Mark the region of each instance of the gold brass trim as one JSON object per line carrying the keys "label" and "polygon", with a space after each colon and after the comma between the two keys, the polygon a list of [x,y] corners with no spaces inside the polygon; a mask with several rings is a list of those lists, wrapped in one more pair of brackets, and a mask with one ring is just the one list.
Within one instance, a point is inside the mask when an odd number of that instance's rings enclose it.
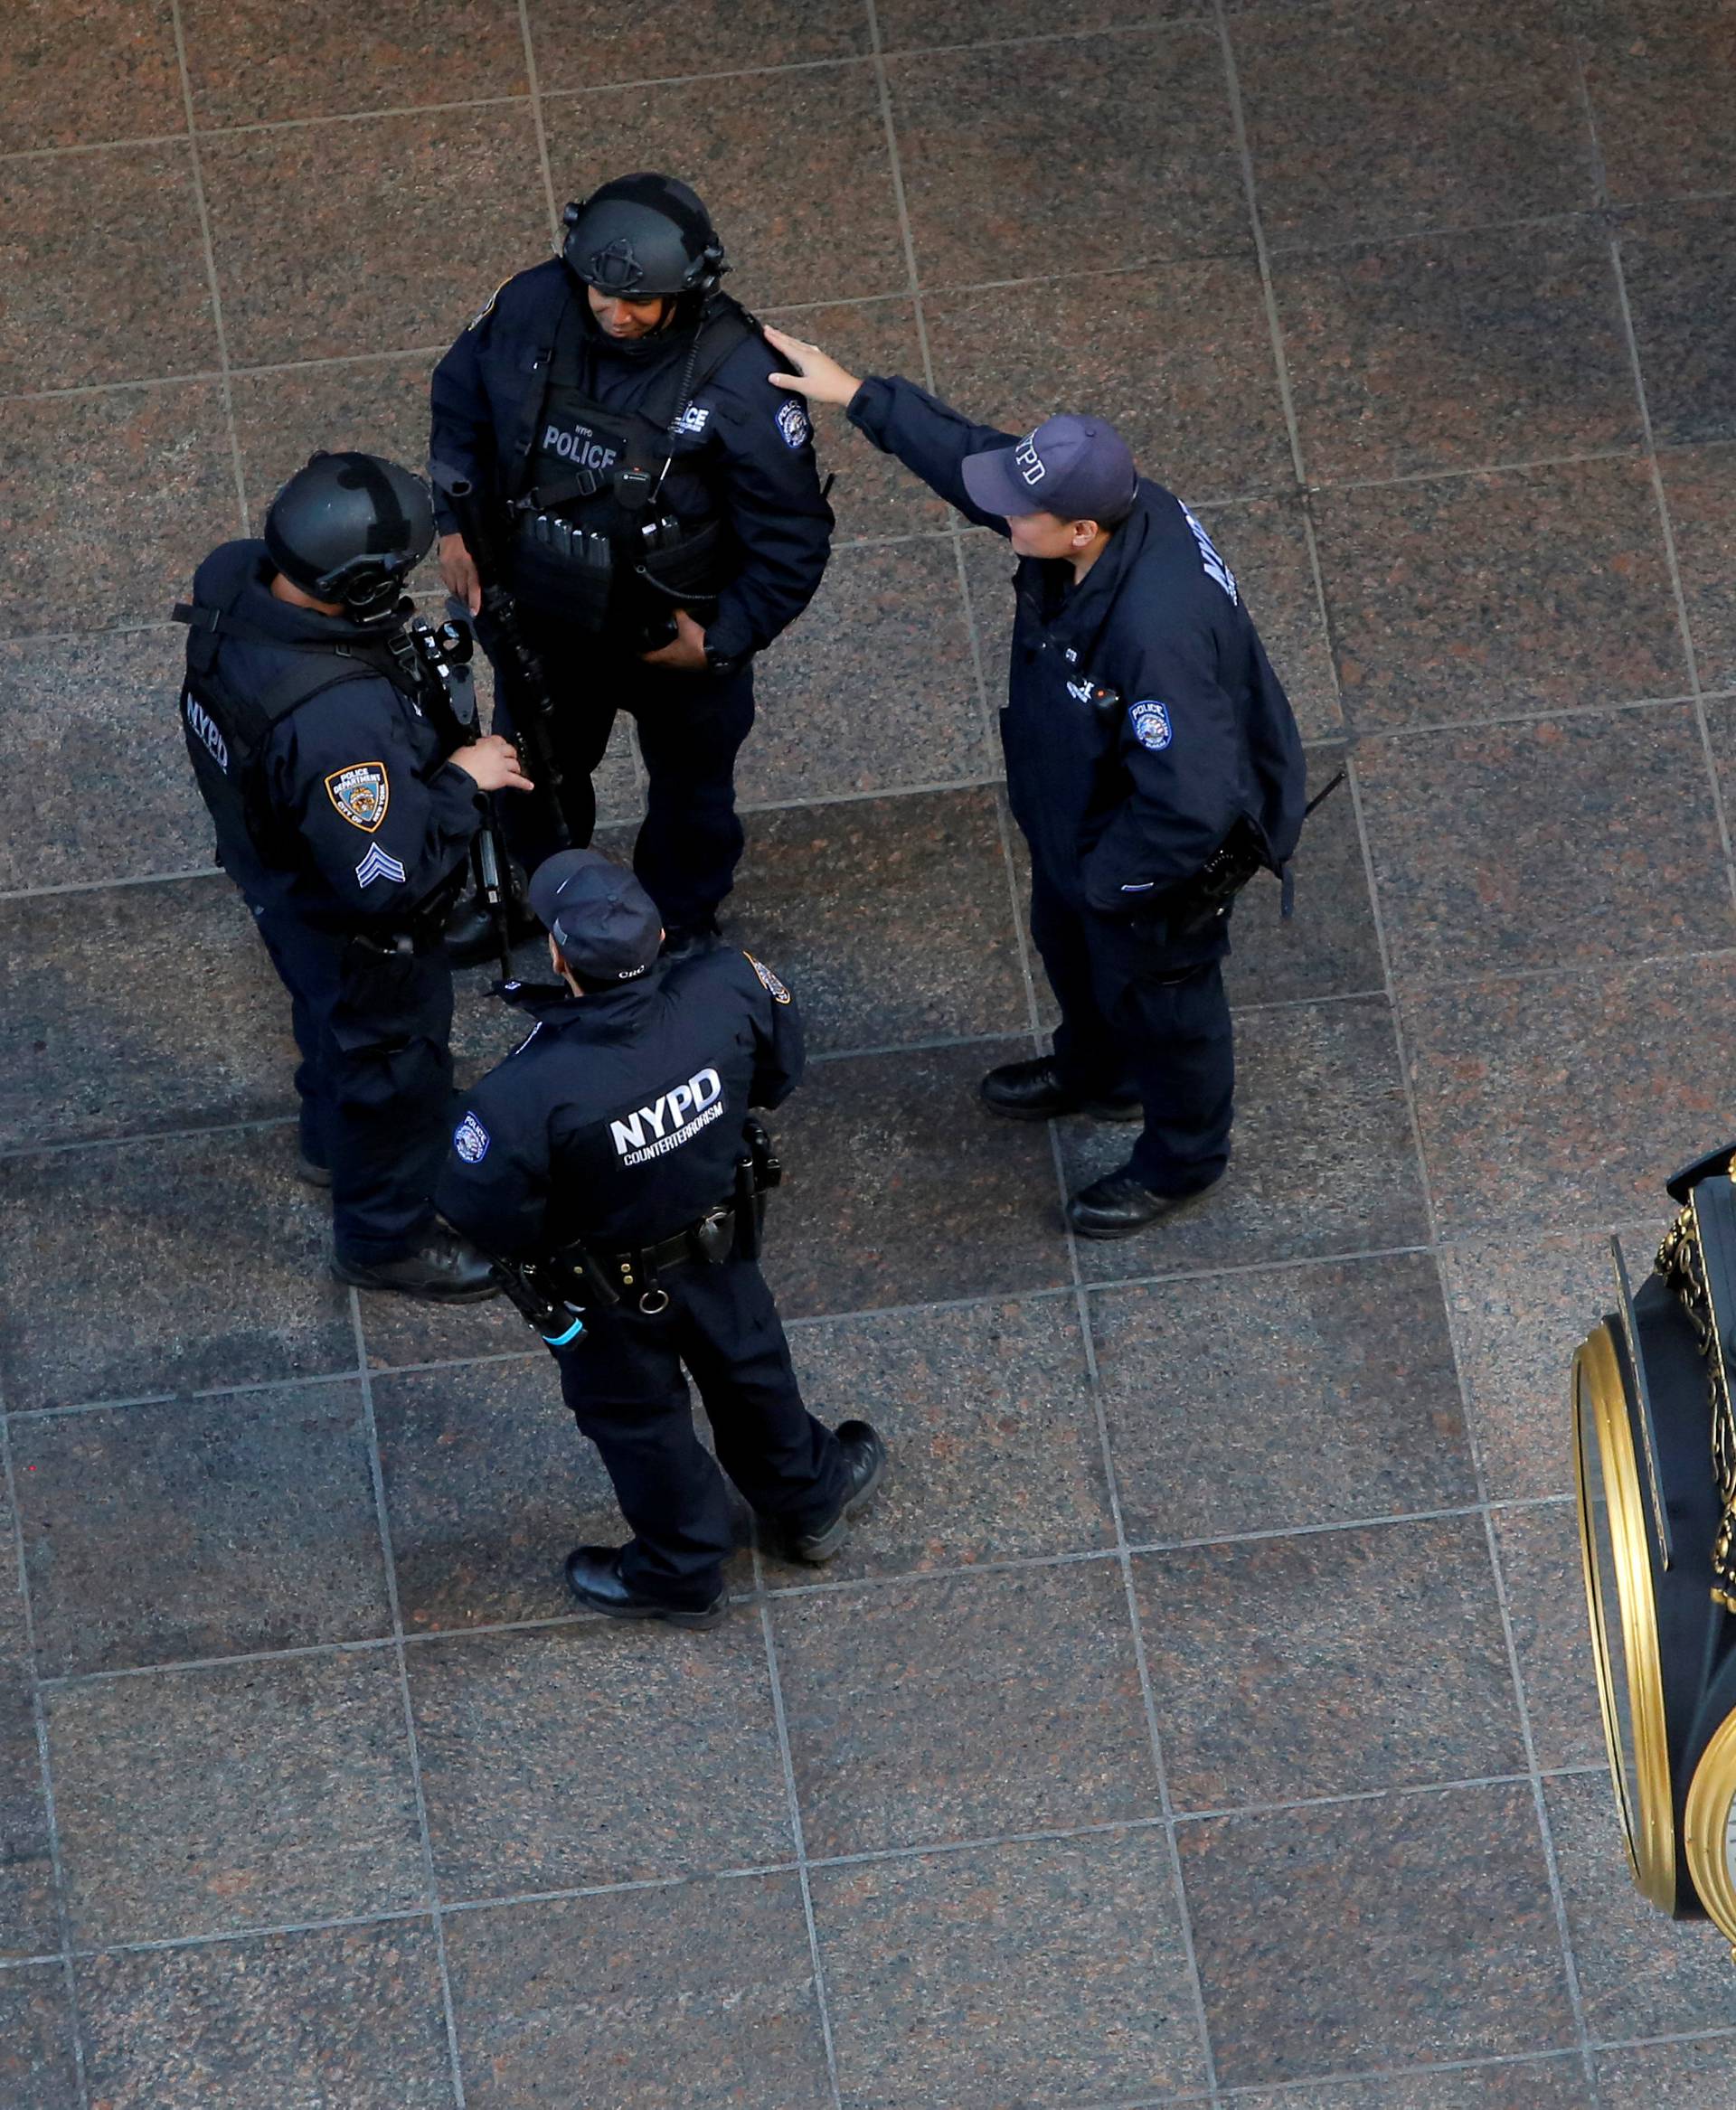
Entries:
{"label": "gold brass trim", "polygon": [[1694,1326],[1698,1347],[1706,1363],[1712,1438],[1712,1465],[1722,1512],[1712,1554],[1712,1598],[1723,1608],[1736,1614],[1736,1407],[1706,1275],[1695,1193],[1677,1218],[1660,1246],[1656,1265]]}
{"label": "gold brass trim", "polygon": [[1736,1870],[1731,1867],[1728,1847],[1731,1804],[1736,1802],[1736,1712],[1731,1712],[1714,1733],[1703,1754],[1689,1787],[1685,1811],[1684,1842],[1689,1874],[1702,1903],[1726,1938],[1736,1945]]}
{"label": "gold brass trim", "polygon": [[[1630,1866],[1640,1892],[1658,1909],[1673,1914],[1675,1906],[1676,1852],[1656,1605],[1637,1461],[1627,1395],[1611,1333],[1605,1323],[1593,1332],[1573,1356],[1571,1397],[1582,1562],[1606,1741]],[[1589,1395],[1594,1416],[1617,1577],[1618,1607],[1626,1655],[1639,1809],[1629,1809],[1607,1621],[1609,1617],[1597,1562],[1581,1393]]]}

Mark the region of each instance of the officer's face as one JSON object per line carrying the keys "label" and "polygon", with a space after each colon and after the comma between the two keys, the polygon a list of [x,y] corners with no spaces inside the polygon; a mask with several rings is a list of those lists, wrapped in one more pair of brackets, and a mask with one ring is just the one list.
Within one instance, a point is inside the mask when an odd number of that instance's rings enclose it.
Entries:
{"label": "officer's face", "polygon": [[592,314],[605,334],[621,341],[637,340],[654,332],[661,325],[668,304],[661,297],[636,302],[608,294],[591,284],[586,289]]}
{"label": "officer's face", "polygon": [[1013,549],[1019,556],[1038,559],[1072,559],[1090,543],[1097,530],[1095,522],[1066,520],[1046,511],[1009,516],[1007,523]]}

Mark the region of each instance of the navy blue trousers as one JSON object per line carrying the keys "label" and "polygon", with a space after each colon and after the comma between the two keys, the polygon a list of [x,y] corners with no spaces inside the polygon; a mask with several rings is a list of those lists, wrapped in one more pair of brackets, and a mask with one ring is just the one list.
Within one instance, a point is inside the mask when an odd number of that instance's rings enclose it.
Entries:
{"label": "navy blue trousers", "polygon": [[[647,1316],[631,1301],[586,1313],[584,1337],[557,1353],[563,1395],[581,1432],[598,1446],[633,1535],[622,1556],[622,1578],[644,1595],[690,1608],[713,1600],[736,1540],[724,1473],[757,1513],[796,1533],[829,1521],[844,1493],[844,1464],[835,1436],[807,1412],[771,1293],[755,1262],[731,1258],[718,1266],[692,1260],[662,1276],[669,1307]],[[713,1434],[715,1462],[696,1435],[684,1367],[693,1376]]]}
{"label": "navy blue trousers", "polygon": [[1137,1177],[1152,1191],[1171,1195],[1194,1192],[1213,1182],[1227,1164],[1233,1108],[1234,1063],[1231,1015],[1221,974],[1227,934],[1189,947],[1168,944],[1161,922],[1103,916],[1071,903],[1041,872],[1033,873],[1032,934],[1061,1013],[1053,1047],[1062,1083],[1071,1093],[1092,1098],[1139,1098],[1146,1123],[1130,1157]]}
{"label": "navy blue trousers", "polygon": [[[704,924],[730,891],[746,839],[735,809],[734,764],[755,719],[751,662],[724,678],[651,667],[578,631],[526,613],[522,618],[524,635],[543,662],[554,710],[552,734],[562,775],[564,812],[575,846],[589,843],[597,816],[591,777],[607,749],[618,711],[634,716],[646,772],[646,813],[635,846],[633,867],[671,929]],[[531,871],[553,850],[545,800],[529,794],[498,800],[502,824],[513,854]],[[493,728],[512,737],[516,730],[509,708],[497,694]]]}
{"label": "navy blue trousers", "polygon": [[254,909],[259,935],[291,997],[293,1031],[301,1060],[297,1071],[302,1152],[314,1163],[330,1169],[335,1246],[342,1258],[373,1265],[415,1252],[433,1229],[432,1191],[447,1148],[451,1121],[452,1064],[448,1046],[453,1008],[451,972],[441,949],[388,956],[282,911]]}

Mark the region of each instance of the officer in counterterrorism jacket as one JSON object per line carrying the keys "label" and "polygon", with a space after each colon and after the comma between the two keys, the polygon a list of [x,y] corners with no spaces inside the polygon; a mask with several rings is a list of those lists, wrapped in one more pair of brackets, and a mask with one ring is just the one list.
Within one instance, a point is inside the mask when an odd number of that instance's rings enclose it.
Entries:
{"label": "officer in counterterrorism jacket", "polygon": [[[826,567],[832,516],[819,486],[805,403],[767,381],[768,349],[755,320],[717,288],[727,259],[703,203],[684,184],[645,173],[615,180],[568,209],[561,254],[506,281],[440,361],[433,377],[431,439],[443,576],[451,593],[479,608],[476,566],[442,489],[459,476],[495,508],[523,629],[551,679],[571,840],[588,843],[596,814],[590,784],[619,708],[633,712],[647,774],[647,810],[634,861],[674,939],[712,931],[743,845],[734,808],[733,760],[754,719],[752,659],[807,608]],[[532,801],[520,809],[516,851],[531,867],[552,846]]]}
{"label": "officer in counterterrorism jacket", "polygon": [[[563,1344],[550,1335],[566,1401],[604,1458],[633,1538],[622,1548],[580,1546],[567,1559],[568,1582],[581,1604],[609,1615],[707,1626],[724,1615],[723,1566],[735,1538],[720,1464],[786,1556],[812,1564],[828,1560],[842,1544],[849,1514],[873,1493],[885,1469],[882,1441],[865,1421],[826,1430],[804,1407],[774,1302],[757,1264],[759,1211],[747,1198],[755,1179],[743,1135],[750,1107],[777,1107],[799,1081],[804,1053],[794,998],[770,969],[712,939],[660,958],[660,913],[632,875],[593,850],[572,850],[547,861],[531,881],[531,905],[548,928],[559,986],[508,988],[532,1025],[526,1041],[469,1093],[437,1192],[441,1215],[485,1251],[514,1260],[564,1254],[576,1276],[584,1331]],[[696,1438],[683,1366],[693,1378],[713,1431],[717,1463]]]}
{"label": "officer in counterterrorism jacket", "polygon": [[261,540],[224,543],[199,565],[191,604],[175,610],[191,630],[180,713],[195,773],[215,827],[219,859],[244,896],[290,999],[297,1048],[302,1177],[331,1189],[337,1278],[448,1303],[493,1295],[488,1267],[436,1224],[431,1198],[449,1120],[452,985],[439,928],[467,876],[486,791],[530,788],[509,742],[494,735],[470,742],[448,713],[446,692],[403,626],[402,580],[433,542],[432,505],[421,481],[393,464],[355,453],[316,455],[273,500]]}
{"label": "officer in counterterrorism jacket", "polygon": [[996,1113],[1029,1120],[1077,1110],[1105,1119],[1145,1119],[1129,1161],[1071,1198],[1068,1219],[1082,1236],[1130,1236],[1216,1181],[1229,1159],[1234,1051],[1220,963],[1229,948],[1227,908],[1201,901],[1198,880],[1216,852],[1246,840],[1273,871],[1288,866],[1304,818],[1304,759],[1295,720],[1229,570],[1202,525],[1173,494],[1137,475],[1127,444],[1101,419],[1054,417],[1024,439],[978,425],[903,379],[856,379],[813,346],[769,332],[795,373],[769,377],[820,400],[847,404],[850,420],[974,522],[1009,537],[1019,560],[1008,692],[1001,717],[1010,804],[1033,852],[1032,932],[1062,1013],[1052,1055],[1002,1066],[983,1079],[983,1097]]}

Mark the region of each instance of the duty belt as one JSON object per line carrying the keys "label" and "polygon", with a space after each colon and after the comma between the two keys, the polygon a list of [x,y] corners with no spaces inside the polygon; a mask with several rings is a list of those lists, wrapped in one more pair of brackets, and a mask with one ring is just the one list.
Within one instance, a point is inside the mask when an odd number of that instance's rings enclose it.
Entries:
{"label": "duty belt", "polygon": [[611,1252],[590,1249],[590,1258],[618,1295],[636,1297],[639,1311],[653,1316],[665,1309],[670,1300],[658,1281],[662,1273],[696,1259],[718,1264],[731,1257],[736,1246],[737,1210],[733,1202],[722,1204],[692,1225],[660,1242]]}

